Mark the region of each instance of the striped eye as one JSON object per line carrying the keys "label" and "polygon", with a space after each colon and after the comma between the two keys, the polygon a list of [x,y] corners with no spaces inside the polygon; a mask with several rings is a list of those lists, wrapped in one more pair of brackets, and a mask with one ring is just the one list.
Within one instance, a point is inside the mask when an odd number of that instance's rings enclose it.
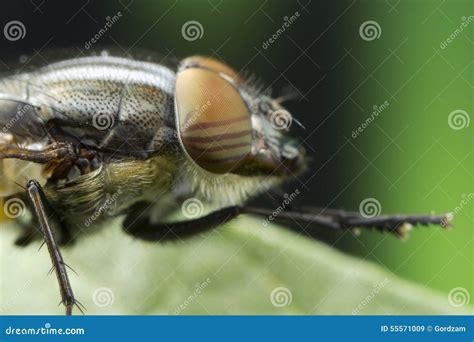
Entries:
{"label": "striped eye", "polygon": [[249,111],[239,92],[231,82],[220,74],[210,69],[190,66],[178,72],[176,83],[175,103],[180,140],[186,152],[197,165],[210,172],[220,174],[231,172],[236,169],[250,152],[252,139],[251,121]]}
{"label": "striped eye", "polygon": [[222,73],[230,77],[237,83],[243,83],[242,79],[235,70],[221,62],[217,60],[208,57],[198,56],[193,56],[187,58],[183,60],[181,64],[181,68],[194,67],[199,67],[213,71],[217,73]]}

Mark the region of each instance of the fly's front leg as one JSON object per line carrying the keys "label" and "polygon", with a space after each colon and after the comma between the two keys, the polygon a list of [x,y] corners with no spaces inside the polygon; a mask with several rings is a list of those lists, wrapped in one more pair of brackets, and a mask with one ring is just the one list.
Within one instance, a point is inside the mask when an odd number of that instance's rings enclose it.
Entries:
{"label": "fly's front leg", "polygon": [[73,155],[74,154],[70,146],[62,143],[54,143],[42,150],[31,150],[23,148],[13,145],[0,145],[0,159],[7,159],[11,158],[34,162],[37,163],[47,163],[58,159],[62,159],[69,155]]}
{"label": "fly's front leg", "polygon": [[75,300],[68,276],[66,267],[57,243],[56,242],[53,231],[53,224],[57,224],[48,202],[38,182],[32,180],[27,183],[26,189],[28,198],[31,203],[32,209],[44,236],[45,241],[58,281],[62,302],[65,307],[66,315],[71,315],[72,313],[73,306],[79,303]]}
{"label": "fly's front leg", "polygon": [[[305,230],[311,230],[311,225],[319,225],[328,228],[339,230],[373,229],[394,234],[400,238],[405,238],[407,233],[412,226],[417,226],[438,225],[444,228],[449,227],[451,218],[450,214],[440,215],[408,215],[404,214],[394,215],[384,215],[372,217],[364,217],[358,213],[332,209],[312,209],[308,208],[302,211],[286,211],[282,212],[277,215],[273,215],[273,211],[269,209],[252,207],[243,207],[242,212],[264,216],[271,217],[272,221],[290,223],[298,222],[306,225]],[[301,228],[295,227],[296,230],[302,230]]]}

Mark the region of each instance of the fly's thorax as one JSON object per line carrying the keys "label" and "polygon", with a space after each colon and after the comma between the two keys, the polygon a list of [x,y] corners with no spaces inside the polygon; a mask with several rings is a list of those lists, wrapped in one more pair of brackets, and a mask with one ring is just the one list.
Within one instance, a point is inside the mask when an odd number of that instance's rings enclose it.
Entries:
{"label": "fly's thorax", "polygon": [[[10,125],[11,120],[17,123],[11,129],[17,136],[31,136],[38,138],[48,135],[60,141],[66,137],[78,140],[90,147],[113,150],[118,154],[126,154],[127,150],[137,154],[145,153],[151,149],[155,133],[163,126],[173,126],[173,104],[175,73],[170,69],[162,65],[108,56],[99,56],[74,59],[52,64],[39,70],[0,80],[0,126]],[[16,118],[15,113],[23,103],[29,106],[28,113],[23,113],[22,118]]]}
{"label": "fly's thorax", "polygon": [[105,220],[118,215],[135,203],[141,201],[156,200],[170,192],[173,175],[176,171],[176,165],[170,157],[163,155],[158,155],[145,160],[133,159],[115,161],[103,163],[100,168],[87,174],[79,176],[64,183],[56,184],[49,183],[44,190],[49,200],[58,213],[71,225],[77,229],[85,229],[97,225]]}

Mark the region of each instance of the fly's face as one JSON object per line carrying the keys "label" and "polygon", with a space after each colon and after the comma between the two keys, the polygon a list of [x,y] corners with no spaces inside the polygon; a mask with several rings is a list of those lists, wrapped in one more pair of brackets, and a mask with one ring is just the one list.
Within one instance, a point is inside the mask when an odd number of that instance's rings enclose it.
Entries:
{"label": "fly's face", "polygon": [[189,57],[181,62],[177,75],[176,84],[175,105],[179,138],[182,146],[192,161],[202,169],[215,174],[231,173],[246,176],[267,175],[283,177],[300,172],[304,166],[304,150],[299,145],[297,140],[289,135],[289,129],[292,119],[290,114],[274,99],[261,95],[244,81],[233,69],[222,63],[212,59],[203,57]]}

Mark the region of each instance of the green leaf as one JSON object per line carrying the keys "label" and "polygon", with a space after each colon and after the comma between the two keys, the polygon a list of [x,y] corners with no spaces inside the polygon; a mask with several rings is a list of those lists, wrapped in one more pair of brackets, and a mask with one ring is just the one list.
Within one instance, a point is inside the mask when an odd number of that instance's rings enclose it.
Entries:
{"label": "green leaf", "polygon": [[[119,219],[98,232],[84,233],[74,246],[62,249],[65,260],[79,275],[69,272],[76,298],[87,307],[86,314],[337,314],[459,314],[474,313],[469,306],[455,307],[449,304],[448,295],[437,293],[424,287],[396,278],[387,270],[363,260],[346,255],[323,243],[311,240],[276,226],[263,227],[261,220],[250,217],[243,217],[209,233],[180,243],[156,244],[135,240],[121,231]],[[46,274],[51,266],[46,247],[38,251],[39,241],[26,248],[13,247],[13,241],[19,232],[11,227],[1,226],[0,247],[1,253],[0,306],[3,314],[61,314],[63,309],[57,306],[60,298],[55,276]]]}

